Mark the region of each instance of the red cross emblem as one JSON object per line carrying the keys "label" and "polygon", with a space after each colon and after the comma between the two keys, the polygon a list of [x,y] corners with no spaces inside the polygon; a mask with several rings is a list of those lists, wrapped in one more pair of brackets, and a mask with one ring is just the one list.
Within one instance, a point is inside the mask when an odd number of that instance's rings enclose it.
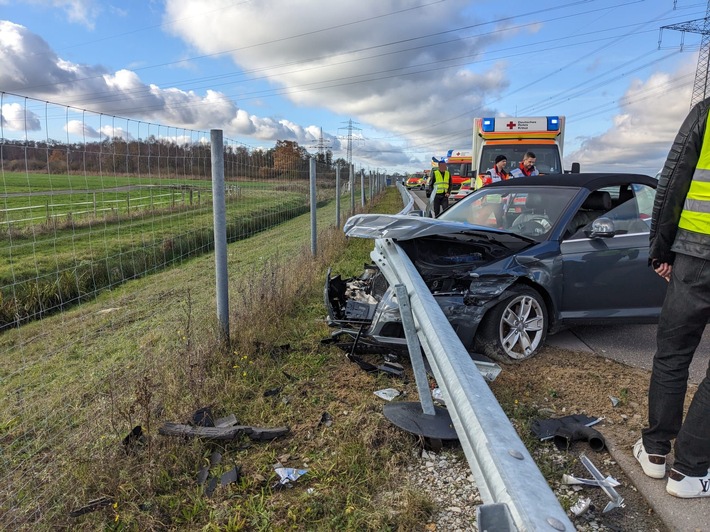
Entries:
{"label": "red cross emblem", "polygon": [[516,124],[512,121],[505,125],[511,130],[515,127]]}

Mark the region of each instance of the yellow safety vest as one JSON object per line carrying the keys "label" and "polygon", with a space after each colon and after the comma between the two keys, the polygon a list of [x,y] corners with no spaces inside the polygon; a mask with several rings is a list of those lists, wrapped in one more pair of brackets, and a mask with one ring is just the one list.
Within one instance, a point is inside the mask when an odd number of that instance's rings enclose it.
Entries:
{"label": "yellow safety vest", "polygon": [[699,158],[684,205],[679,222],[679,227],[692,232],[710,235],[710,114],[709,116]]}
{"label": "yellow safety vest", "polygon": [[442,177],[441,173],[438,169],[434,171],[435,184],[434,182],[434,194],[442,194],[447,192],[449,188],[450,174],[447,169]]}

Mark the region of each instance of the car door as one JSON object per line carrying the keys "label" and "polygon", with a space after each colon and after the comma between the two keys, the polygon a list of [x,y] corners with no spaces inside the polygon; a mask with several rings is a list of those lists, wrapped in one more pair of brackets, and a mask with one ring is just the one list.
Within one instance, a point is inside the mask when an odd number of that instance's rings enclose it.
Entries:
{"label": "car door", "polygon": [[655,191],[650,185],[630,184],[601,189],[612,197],[612,209],[594,214],[593,219],[603,216],[611,220],[614,225],[613,237],[592,237],[590,233],[593,220],[561,242],[563,288],[560,310],[562,319],[575,320],[614,319],[634,321],[654,321],[660,312],[667,284],[648,265],[649,229]]}

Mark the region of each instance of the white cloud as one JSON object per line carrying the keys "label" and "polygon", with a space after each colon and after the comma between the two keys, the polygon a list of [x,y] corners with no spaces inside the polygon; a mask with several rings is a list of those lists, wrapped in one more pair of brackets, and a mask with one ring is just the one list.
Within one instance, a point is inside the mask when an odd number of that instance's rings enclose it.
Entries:
{"label": "white cloud", "polygon": [[100,133],[95,129],[86,123],[79,120],[69,120],[65,127],[65,131],[69,133],[77,136],[81,138],[96,138],[100,137]]}
{"label": "white cloud", "polygon": [[37,131],[41,130],[41,124],[38,116],[30,110],[26,109],[18,103],[2,104],[0,116],[0,122],[3,128],[12,131]]}
{"label": "white cloud", "polygon": [[74,23],[81,24],[91,29],[94,29],[94,23],[100,11],[100,6],[96,0],[17,0],[28,4],[39,5],[59,9],[64,11],[69,21]]}
{"label": "white cloud", "polygon": [[579,161],[583,171],[619,171],[643,173],[654,175],[663,163],[673,140],[690,107],[691,89],[686,82],[681,89],[674,88],[674,82],[692,75],[696,63],[688,61],[673,74],[657,73],[645,80],[634,80],[619,103],[619,113],[614,116],[612,127],[600,135],[581,138],[580,148],[573,153],[564,155],[567,161]]}
{"label": "white cloud", "polygon": [[[447,135],[471,128],[470,111],[481,108],[487,97],[499,94],[508,84],[497,64],[482,73],[475,73],[465,66],[481,51],[502,37],[461,38],[462,31],[452,32],[452,13],[456,13],[456,26],[476,23],[464,15],[469,0],[454,0],[444,3],[433,3],[422,0],[405,3],[392,1],[372,2],[330,2],[323,0],[300,0],[297,16],[279,0],[234,3],[219,9],[207,10],[201,0],[167,0],[165,18],[168,29],[204,55],[228,51],[234,63],[255,77],[265,77],[297,106],[322,107],[385,131],[408,136],[415,130],[419,143],[441,143],[440,149],[445,149]],[[261,138],[265,131],[279,129],[273,122],[256,126]],[[445,117],[437,128],[422,128],[437,121],[434,117]],[[254,127],[237,117],[242,128]]]}

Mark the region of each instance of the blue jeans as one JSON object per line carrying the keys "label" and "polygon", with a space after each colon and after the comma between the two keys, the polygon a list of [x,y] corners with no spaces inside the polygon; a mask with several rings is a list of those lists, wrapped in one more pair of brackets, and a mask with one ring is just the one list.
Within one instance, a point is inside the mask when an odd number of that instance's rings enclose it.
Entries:
{"label": "blue jeans", "polygon": [[682,417],[690,364],[710,316],[710,261],[678,253],[673,266],[671,279],[660,316],[657,332],[657,349],[654,359],[649,391],[649,426],[642,431],[644,446],[647,453],[664,455],[670,452],[671,440],[675,439],[674,453],[675,457],[674,469],[688,476],[706,476],[710,465],[710,367],[698,388],[684,421]]}

